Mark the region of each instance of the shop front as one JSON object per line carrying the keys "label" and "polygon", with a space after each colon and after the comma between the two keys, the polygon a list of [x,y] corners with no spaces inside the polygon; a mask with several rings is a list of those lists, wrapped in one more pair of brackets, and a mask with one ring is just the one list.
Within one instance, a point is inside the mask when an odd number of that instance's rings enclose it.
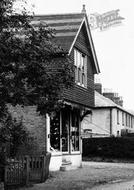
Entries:
{"label": "shop front", "polygon": [[50,118],[50,148],[52,155],[52,157],[51,161],[50,166],[52,166],[52,168],[56,168],[53,166],[57,163],[55,162],[59,163],[59,168],[63,163],[67,162],[71,164],[73,165],[71,166],[79,166],[81,163],[81,149],[80,126],[80,109],[76,108],[71,108],[71,106],[66,106],[66,107],[59,112],[58,112]]}

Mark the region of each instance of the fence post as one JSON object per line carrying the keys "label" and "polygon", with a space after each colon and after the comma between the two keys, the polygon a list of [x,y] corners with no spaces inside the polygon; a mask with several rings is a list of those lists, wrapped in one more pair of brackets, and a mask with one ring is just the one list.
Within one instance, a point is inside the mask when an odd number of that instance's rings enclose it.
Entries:
{"label": "fence post", "polygon": [[29,182],[29,176],[30,172],[29,159],[30,161],[29,156],[24,157],[26,158],[26,186],[28,186]]}

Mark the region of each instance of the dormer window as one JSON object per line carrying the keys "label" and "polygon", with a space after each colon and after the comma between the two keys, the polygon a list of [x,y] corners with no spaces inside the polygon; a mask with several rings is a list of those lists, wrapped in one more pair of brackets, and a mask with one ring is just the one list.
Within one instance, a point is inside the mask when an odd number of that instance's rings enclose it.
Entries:
{"label": "dormer window", "polygon": [[75,72],[75,80],[76,84],[77,84],[86,88],[87,86],[87,56],[76,49],[74,51],[74,56]]}

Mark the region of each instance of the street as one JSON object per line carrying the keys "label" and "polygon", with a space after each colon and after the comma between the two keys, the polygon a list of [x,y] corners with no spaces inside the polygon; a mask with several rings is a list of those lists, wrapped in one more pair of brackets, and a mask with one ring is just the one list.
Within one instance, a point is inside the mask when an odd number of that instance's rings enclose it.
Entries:
{"label": "street", "polygon": [[133,190],[134,180],[134,164],[126,163],[114,163],[94,162],[83,162],[82,167],[75,170],[65,171],[66,172],[59,171],[55,172],[51,172],[49,178],[45,183],[37,184],[32,187],[26,188],[21,188],[21,190],[51,190],[90,190],[88,189],[97,190],[112,190],[110,189],[119,190]]}
{"label": "street", "polygon": [[[111,184],[102,185],[91,188],[91,190],[134,190],[134,179],[133,181],[123,182],[119,183],[121,182],[117,183]],[[88,190],[89,190],[89,188],[85,189]]]}

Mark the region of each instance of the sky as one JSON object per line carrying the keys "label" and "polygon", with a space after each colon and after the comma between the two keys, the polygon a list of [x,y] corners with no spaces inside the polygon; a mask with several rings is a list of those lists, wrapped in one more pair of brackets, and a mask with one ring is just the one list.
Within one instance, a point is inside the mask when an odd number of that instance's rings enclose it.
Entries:
{"label": "sky", "polygon": [[124,106],[127,109],[134,110],[134,84],[133,86],[134,78],[134,23],[133,19],[134,17],[133,4],[133,0],[28,0],[29,7],[31,7],[31,4],[35,4],[33,9],[36,14],[43,14],[66,13],[81,12],[82,6],[84,3],[86,6],[86,10],[88,17],[91,14],[96,12],[100,14],[113,10],[120,9],[119,15],[125,18],[120,26],[112,27],[104,31],[94,30],[91,31],[94,44],[99,64],[101,73],[97,76],[100,80],[104,88],[112,89],[113,92],[119,93],[119,96],[123,96]]}

